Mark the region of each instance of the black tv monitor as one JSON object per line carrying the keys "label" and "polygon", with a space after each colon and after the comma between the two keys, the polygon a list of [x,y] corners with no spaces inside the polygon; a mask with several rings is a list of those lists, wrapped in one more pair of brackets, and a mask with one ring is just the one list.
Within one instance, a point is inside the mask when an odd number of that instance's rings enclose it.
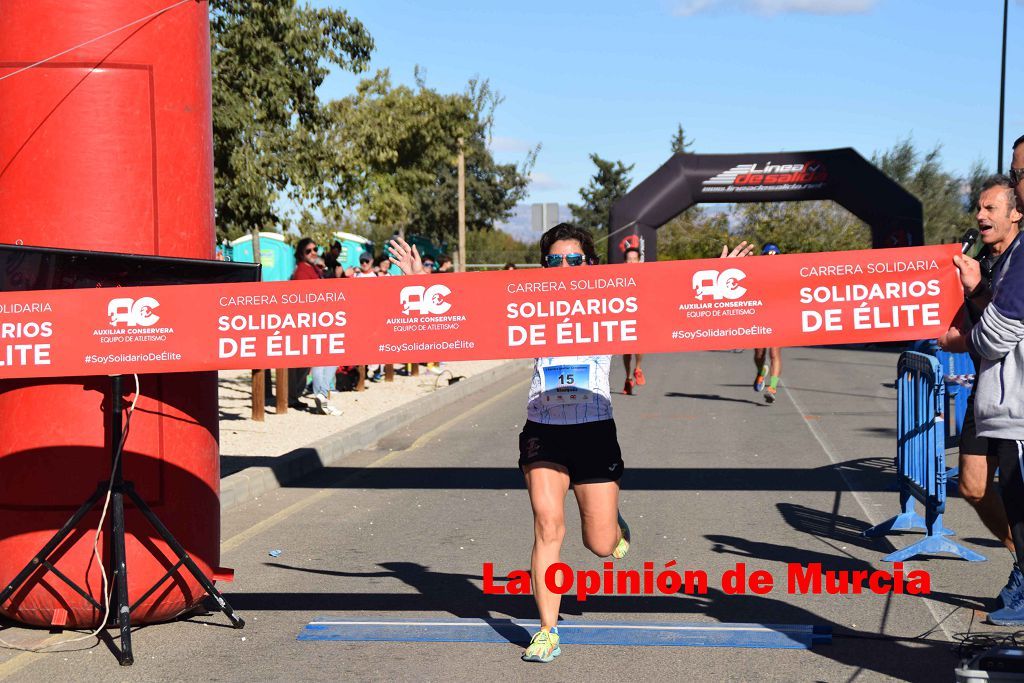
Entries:
{"label": "black tv monitor", "polygon": [[133,286],[255,282],[260,280],[261,264],[144,255],[4,244],[0,244],[0,291],[18,291]]}

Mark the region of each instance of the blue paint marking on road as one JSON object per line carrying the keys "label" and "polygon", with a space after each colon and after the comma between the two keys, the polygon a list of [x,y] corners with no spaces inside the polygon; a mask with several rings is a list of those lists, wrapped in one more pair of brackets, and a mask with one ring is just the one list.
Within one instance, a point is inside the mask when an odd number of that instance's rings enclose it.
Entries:
{"label": "blue paint marking on road", "polygon": [[[593,645],[683,646],[794,649],[809,649],[812,645],[831,644],[831,627],[793,624],[749,624],[678,622],[561,622],[558,628],[564,643]],[[319,617],[306,625],[296,639],[306,641],[466,642],[485,642],[527,644],[531,634],[539,628],[538,622],[505,619],[453,618],[426,619]]]}

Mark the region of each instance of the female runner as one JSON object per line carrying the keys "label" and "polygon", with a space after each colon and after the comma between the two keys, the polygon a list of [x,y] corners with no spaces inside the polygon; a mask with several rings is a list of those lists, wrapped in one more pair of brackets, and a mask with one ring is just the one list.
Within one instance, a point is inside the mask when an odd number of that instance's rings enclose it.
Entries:
{"label": "female runner", "polygon": [[[560,550],[565,533],[564,502],[568,490],[572,487],[579,507],[584,545],[598,557],[624,558],[630,546],[630,531],[618,509],[619,483],[624,468],[612,413],[609,387],[610,355],[537,358],[535,362],[527,406],[527,420],[519,439],[519,466],[524,475],[534,517],[534,540],[531,558],[532,589],[540,615],[540,628],[521,657],[525,661],[550,662],[561,653],[557,624],[561,596],[548,590],[544,578],[550,566],[560,561]],[[590,232],[564,222],[548,230],[540,239],[541,265],[546,268],[585,267],[599,262]],[[391,260],[406,274],[424,273],[418,253],[399,237],[390,242]],[[743,243],[730,253],[723,248],[723,256],[746,255],[751,250]]]}

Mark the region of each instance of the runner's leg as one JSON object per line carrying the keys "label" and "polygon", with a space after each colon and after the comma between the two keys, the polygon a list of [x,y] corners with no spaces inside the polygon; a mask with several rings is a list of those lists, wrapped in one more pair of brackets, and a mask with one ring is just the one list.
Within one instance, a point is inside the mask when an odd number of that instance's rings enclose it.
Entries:
{"label": "runner's leg", "polygon": [[584,545],[596,555],[600,557],[609,557],[619,542],[618,513],[619,483],[615,481],[593,483],[577,484],[573,486],[580,512]]}
{"label": "runner's leg", "polygon": [[770,385],[773,389],[777,389],[777,385],[782,373],[782,365],[781,348],[775,347],[769,348],[770,364]]}
{"label": "runner's leg", "polygon": [[1014,548],[1004,507],[994,483],[994,476],[999,460],[995,457],[982,454],[970,454],[964,453],[959,456],[959,490],[962,497],[972,506],[987,529],[1013,554]]}
{"label": "runner's leg", "polygon": [[764,390],[766,379],[770,369],[768,363],[767,353],[768,349],[764,348],[758,348],[754,350],[754,361],[757,372],[753,386],[754,391],[759,392]]}
{"label": "runner's leg", "polygon": [[548,567],[560,560],[560,550],[565,532],[564,505],[570,482],[568,472],[563,466],[551,463],[542,462],[525,466],[524,473],[534,515],[535,537],[531,559],[531,572],[534,597],[539,611],[542,630],[557,626],[561,596],[550,592],[545,585],[544,577]]}
{"label": "runner's leg", "polygon": [[625,381],[623,393],[630,396],[635,382],[631,373],[631,354],[623,354],[623,360],[625,371]]}

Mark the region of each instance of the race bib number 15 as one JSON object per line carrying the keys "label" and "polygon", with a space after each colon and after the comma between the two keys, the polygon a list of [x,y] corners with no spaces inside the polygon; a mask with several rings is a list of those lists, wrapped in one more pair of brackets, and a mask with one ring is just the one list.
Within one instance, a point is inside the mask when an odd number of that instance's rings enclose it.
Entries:
{"label": "race bib number 15", "polygon": [[591,391],[591,366],[586,364],[578,365],[564,365],[548,366],[543,368],[544,387],[543,394],[545,403],[553,403],[572,404],[589,402],[592,398]]}

